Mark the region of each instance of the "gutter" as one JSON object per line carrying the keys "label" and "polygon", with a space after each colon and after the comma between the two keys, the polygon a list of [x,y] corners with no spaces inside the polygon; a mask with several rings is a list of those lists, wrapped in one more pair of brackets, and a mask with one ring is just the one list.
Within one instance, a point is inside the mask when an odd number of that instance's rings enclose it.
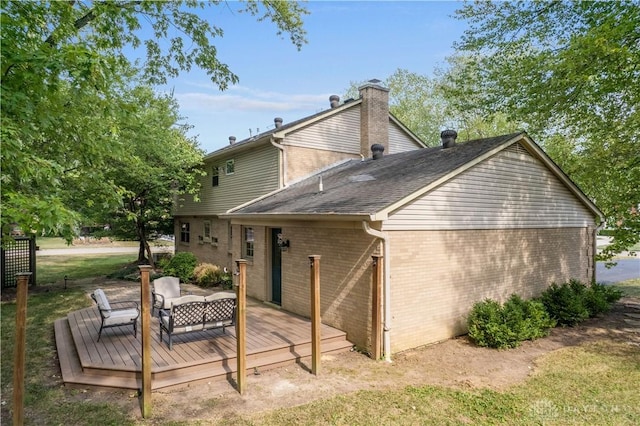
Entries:
{"label": "gutter", "polygon": [[388,235],[384,232],[372,229],[367,221],[363,220],[362,225],[363,230],[368,234],[381,240],[383,244],[384,268],[384,284],[383,307],[384,318],[383,329],[383,350],[386,362],[391,362],[390,334],[391,326],[391,299],[390,294],[391,284],[390,261],[390,251],[388,239]]}
{"label": "gutter", "polygon": [[274,138],[273,137],[270,139],[270,143],[275,147],[281,151],[282,155],[282,165],[281,163],[282,171],[282,182],[280,182],[280,188],[283,188],[287,186],[287,169],[286,156],[286,152],[282,144],[276,142]]}

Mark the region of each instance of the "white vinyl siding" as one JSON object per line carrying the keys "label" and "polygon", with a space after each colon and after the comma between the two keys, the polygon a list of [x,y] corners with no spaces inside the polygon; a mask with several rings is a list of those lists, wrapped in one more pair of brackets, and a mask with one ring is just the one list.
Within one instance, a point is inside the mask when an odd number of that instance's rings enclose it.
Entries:
{"label": "white vinyl siding", "polygon": [[389,152],[384,154],[392,154],[414,150],[422,148],[418,143],[393,122],[389,120]]}
{"label": "white vinyl siding", "polygon": [[353,107],[331,116],[327,118],[313,123],[312,125],[302,128],[287,135],[283,144],[294,146],[347,153],[360,154],[360,107]]}
{"label": "white vinyl siding", "polygon": [[[224,172],[219,174],[219,185],[212,188],[210,175],[201,177],[202,184],[200,196],[201,202],[194,202],[191,197],[185,197],[182,207],[177,207],[175,215],[215,215],[223,213],[232,208],[277,189],[279,184],[279,150],[271,145],[264,145],[235,155],[231,154],[227,157],[207,161],[205,169],[210,171],[214,167],[218,167]],[[224,173],[228,160],[233,160],[234,169],[232,174]]]}
{"label": "white vinyl siding", "polygon": [[475,166],[446,183],[391,214],[389,218],[383,225],[383,230],[428,230],[534,228],[563,227],[585,227],[594,225],[594,216],[565,185],[540,162],[520,147],[514,146]]}

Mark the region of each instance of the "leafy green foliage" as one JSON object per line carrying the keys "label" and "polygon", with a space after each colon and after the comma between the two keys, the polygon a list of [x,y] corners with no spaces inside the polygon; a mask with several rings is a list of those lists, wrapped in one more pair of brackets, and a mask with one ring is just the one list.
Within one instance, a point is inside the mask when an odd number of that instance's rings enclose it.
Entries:
{"label": "leafy green foliage", "polygon": [[163,270],[164,275],[179,277],[181,282],[188,282],[192,279],[197,262],[196,256],[190,252],[179,252],[174,255],[167,263]]}
{"label": "leafy green foliage", "polygon": [[614,287],[610,287],[595,283],[590,286],[584,284],[577,280],[571,280],[560,285],[554,283],[541,295],[540,300],[551,317],[557,320],[559,325],[574,326],[590,317],[603,313],[608,312],[613,304],[622,297],[622,292],[618,289]]}
{"label": "leafy green foliage", "polygon": [[469,337],[481,346],[503,349],[517,347],[523,340],[533,340],[548,335],[549,329],[554,327],[556,323],[549,316],[541,303],[533,300],[525,301],[515,294],[502,306],[497,301],[489,299],[475,304],[468,318]]}
{"label": "leafy green foliage", "polygon": [[599,254],[601,259],[607,259],[640,241],[640,215],[636,207],[640,204],[640,117],[637,110],[640,100],[637,65],[640,61],[640,8],[636,1],[598,2],[469,2],[457,12],[458,17],[467,21],[469,28],[457,46],[457,60],[461,67],[448,74],[452,92],[451,99],[460,111],[467,110],[483,111],[487,114],[500,113],[529,132],[555,161],[601,209],[605,217],[605,225],[613,231],[614,241]]}
{"label": "leafy green foliage", "polygon": [[[137,172],[144,177],[149,163],[164,154],[164,174],[155,173],[149,176],[154,185],[165,185],[167,181],[184,184],[179,176],[170,176],[169,160],[177,159],[182,166],[193,160],[194,147],[175,126],[178,118],[167,97],[153,95],[138,87],[161,83],[195,66],[205,70],[214,84],[223,89],[239,80],[226,63],[219,61],[214,41],[224,33],[200,10],[220,2],[181,1],[57,2],[23,2],[2,0],[2,36],[0,54],[2,169],[0,174],[3,241],[16,226],[27,233],[59,235],[70,241],[78,225],[90,223],[98,212],[124,210],[122,203],[141,196],[119,178]],[[287,33],[299,49],[306,40],[301,18],[307,10],[293,2],[250,1],[239,9],[262,21],[272,21],[279,34]],[[168,184],[163,191],[141,190],[153,214],[128,209],[130,222],[146,221],[145,226],[156,220],[165,201]],[[134,62],[129,60],[132,50],[145,58]]]}

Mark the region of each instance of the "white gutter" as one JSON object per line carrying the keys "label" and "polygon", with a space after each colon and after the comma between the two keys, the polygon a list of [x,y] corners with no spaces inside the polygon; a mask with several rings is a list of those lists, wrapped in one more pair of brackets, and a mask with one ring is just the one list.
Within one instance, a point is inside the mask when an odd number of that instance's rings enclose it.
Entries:
{"label": "white gutter", "polygon": [[368,222],[363,220],[362,225],[363,230],[368,234],[382,240],[383,245],[384,267],[384,284],[383,307],[384,316],[383,327],[383,350],[386,362],[391,362],[390,332],[391,328],[391,298],[390,291],[391,287],[390,258],[390,250],[388,240],[388,236],[386,233],[373,229],[369,226]]}
{"label": "white gutter", "polygon": [[282,181],[280,184],[280,188],[283,188],[287,186],[287,171],[286,156],[286,152],[282,144],[275,142],[275,140],[273,137],[270,139],[270,143],[275,147],[281,151],[282,155],[282,165],[281,163],[282,171]]}

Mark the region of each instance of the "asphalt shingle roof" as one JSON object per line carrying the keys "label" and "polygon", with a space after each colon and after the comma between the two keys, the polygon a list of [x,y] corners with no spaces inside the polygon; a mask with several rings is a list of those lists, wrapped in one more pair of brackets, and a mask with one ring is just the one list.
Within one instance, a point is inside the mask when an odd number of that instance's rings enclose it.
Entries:
{"label": "asphalt shingle roof", "polygon": [[[355,215],[374,214],[404,198],[522,133],[512,134],[460,143],[448,149],[439,147],[422,149],[384,156],[380,159],[352,160],[314,175],[265,198],[232,212],[232,214],[304,214]],[[319,190],[321,177],[323,190]]]}

